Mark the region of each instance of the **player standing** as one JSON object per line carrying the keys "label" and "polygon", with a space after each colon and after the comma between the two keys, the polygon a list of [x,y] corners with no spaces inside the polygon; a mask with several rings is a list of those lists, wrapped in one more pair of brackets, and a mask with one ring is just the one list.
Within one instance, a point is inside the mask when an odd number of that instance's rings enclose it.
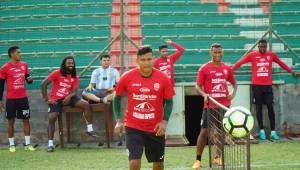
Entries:
{"label": "player standing", "polygon": [[276,54],[270,51],[267,51],[267,41],[263,39],[259,41],[258,46],[259,50],[248,53],[245,57],[242,58],[233,65],[232,68],[233,71],[239,68],[243,64],[251,62],[252,66],[252,87],[253,95],[256,107],[256,114],[258,122],[258,125],[260,129],[259,134],[259,140],[265,140],[266,138],[263,122],[262,106],[264,103],[267,105],[271,131],[270,139],[279,140],[279,136],[275,130],[275,115],[273,105],[273,101],[272,78],[272,62],[276,62],[280,66],[295,77],[298,77],[299,75],[291,70],[286,64],[284,64]]}
{"label": "player standing", "polygon": [[[137,170],[141,169],[141,159],[143,152],[144,147],[145,149],[145,154],[149,162],[153,162],[153,170],[160,170],[164,169],[164,158],[165,136],[166,126],[172,110],[174,90],[170,82],[165,74],[158,70],[153,68],[153,57],[151,46],[142,46],[137,53],[137,60],[138,68],[135,68],[125,73],[120,79],[116,87],[116,94],[113,101],[114,112],[117,123],[115,128],[115,132],[121,134],[125,125],[126,145],[129,152],[129,170]],[[120,112],[120,98],[127,92],[128,94],[128,104],[124,119]]]}
{"label": "player standing", "polygon": [[25,81],[30,85],[34,80],[30,77],[28,66],[26,62],[21,61],[21,51],[19,47],[13,46],[8,49],[8,54],[10,61],[4,64],[1,69],[0,80],[0,108],[3,112],[3,105],[2,100],[4,88],[5,80],[6,82],[6,117],[8,121],[8,129],[9,151],[14,153],[16,150],[14,140],[14,126],[15,118],[23,120],[23,124],[25,139],[25,150],[31,151],[35,150],[30,143],[30,125],[29,121],[30,117],[30,111],[28,99],[26,90]]}
{"label": "player standing", "polygon": [[[229,107],[231,103],[231,99],[233,99],[235,95],[237,87],[236,82],[231,68],[222,62],[223,51],[221,45],[217,43],[211,45],[210,53],[212,60],[204,65],[199,69],[196,84],[196,91],[204,97],[204,111],[202,115],[201,126],[201,130],[197,140],[196,160],[191,168],[196,169],[200,169],[201,165],[201,159],[204,148],[205,147],[208,134],[208,114],[213,114],[210,116],[214,116],[219,120],[211,119],[214,124],[218,127],[222,127],[221,121],[222,116],[221,116],[216,112],[220,112],[224,114],[224,110],[221,109],[212,102],[208,102],[208,96],[213,98],[225,106]],[[221,152],[221,143],[217,143],[217,154],[213,161],[214,164],[218,165],[222,165]],[[233,90],[231,94],[229,94],[227,83],[227,81],[231,83]],[[219,139],[220,142],[220,135],[217,135],[214,137]]]}
{"label": "player standing", "polygon": [[154,68],[155,68],[165,73],[170,80],[172,85],[174,86],[175,85],[174,74],[174,65],[175,63],[180,57],[183,53],[185,49],[181,46],[180,45],[173,42],[169,39],[168,38],[165,42],[171,45],[175,48],[177,49],[177,51],[171,55],[169,57],[169,50],[167,45],[163,45],[159,46],[159,50],[160,58],[156,59],[154,63]]}

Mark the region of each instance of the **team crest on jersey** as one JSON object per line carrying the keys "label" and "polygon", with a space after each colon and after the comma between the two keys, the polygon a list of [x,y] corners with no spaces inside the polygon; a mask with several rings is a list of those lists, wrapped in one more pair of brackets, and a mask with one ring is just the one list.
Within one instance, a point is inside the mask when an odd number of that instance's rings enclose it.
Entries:
{"label": "team crest on jersey", "polygon": [[157,91],[159,90],[160,86],[160,84],[158,83],[154,83],[154,90]]}
{"label": "team crest on jersey", "polygon": [[223,72],[226,76],[228,73],[227,69],[224,69]]}
{"label": "team crest on jersey", "polygon": [[20,69],[25,70],[25,67],[23,66],[20,67],[22,68]]}
{"label": "team crest on jersey", "polygon": [[267,56],[267,60],[270,60],[270,56]]}

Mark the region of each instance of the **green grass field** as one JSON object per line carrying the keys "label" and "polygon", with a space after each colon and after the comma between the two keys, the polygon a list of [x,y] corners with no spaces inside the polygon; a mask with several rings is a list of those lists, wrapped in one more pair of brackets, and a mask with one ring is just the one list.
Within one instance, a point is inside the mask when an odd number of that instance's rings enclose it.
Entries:
{"label": "green grass field", "polygon": [[[18,169],[27,170],[36,169],[42,170],[57,169],[82,169],[86,170],[90,169],[113,170],[117,170],[128,169],[128,163],[127,154],[125,149],[90,148],[76,148],[58,149],[53,153],[47,153],[45,148],[38,148],[38,150],[34,152],[25,152],[22,147],[18,147],[16,153],[9,153],[7,148],[0,148],[0,170],[9,169],[9,170]],[[300,141],[294,141],[292,142],[286,142],[251,145],[251,163],[252,169],[265,170],[300,170]],[[170,170],[186,170],[191,169],[191,167],[195,158],[195,147],[170,147],[166,149],[165,162],[165,169]],[[142,169],[151,169],[151,164],[148,163],[143,156]],[[207,148],[202,162],[206,165],[203,169],[207,169],[207,164],[208,160],[207,155]]]}

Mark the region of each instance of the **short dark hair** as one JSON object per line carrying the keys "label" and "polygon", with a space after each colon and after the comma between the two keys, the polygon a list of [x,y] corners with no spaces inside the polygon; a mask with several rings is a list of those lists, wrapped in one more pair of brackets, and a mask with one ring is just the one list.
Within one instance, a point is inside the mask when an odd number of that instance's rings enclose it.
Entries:
{"label": "short dark hair", "polygon": [[264,39],[260,39],[258,43],[268,44],[266,43],[268,42]]}
{"label": "short dark hair", "polygon": [[164,44],[163,44],[159,46],[159,50],[163,49],[164,48],[168,48],[168,45]]}
{"label": "short dark hair", "polygon": [[213,48],[222,48],[221,44],[219,43],[213,43],[212,45],[211,43],[211,49],[210,47],[211,51]]}
{"label": "short dark hair", "polygon": [[145,46],[140,46],[137,52],[137,56],[140,56],[148,53],[152,53],[152,49],[150,45],[143,45]]}
{"label": "short dark hair", "polygon": [[17,49],[21,49],[17,46],[13,46],[8,49],[8,54],[9,58],[11,58],[11,54],[14,53]]}
{"label": "short dark hair", "polygon": [[110,58],[110,55],[108,54],[103,54],[100,56],[100,60],[102,60],[104,58]]}

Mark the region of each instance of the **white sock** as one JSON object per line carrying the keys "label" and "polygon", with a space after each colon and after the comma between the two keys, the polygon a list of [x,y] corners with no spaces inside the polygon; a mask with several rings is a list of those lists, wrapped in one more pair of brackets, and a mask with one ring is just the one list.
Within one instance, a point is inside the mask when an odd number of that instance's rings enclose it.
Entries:
{"label": "white sock", "polygon": [[103,99],[103,103],[107,104],[105,103],[107,103],[107,98],[109,97],[105,96]]}
{"label": "white sock", "polygon": [[14,138],[8,138],[9,142],[9,144],[10,146],[15,145],[14,140]]}
{"label": "white sock", "polygon": [[55,146],[53,144],[53,140],[49,140],[48,143],[49,148],[51,146]]}
{"label": "white sock", "polygon": [[261,129],[260,132],[265,132],[264,129]]}
{"label": "white sock", "polygon": [[89,132],[93,131],[93,129],[92,124],[88,124],[87,127],[87,131]]}
{"label": "white sock", "polygon": [[30,143],[30,136],[25,136],[25,145],[29,145]]}

